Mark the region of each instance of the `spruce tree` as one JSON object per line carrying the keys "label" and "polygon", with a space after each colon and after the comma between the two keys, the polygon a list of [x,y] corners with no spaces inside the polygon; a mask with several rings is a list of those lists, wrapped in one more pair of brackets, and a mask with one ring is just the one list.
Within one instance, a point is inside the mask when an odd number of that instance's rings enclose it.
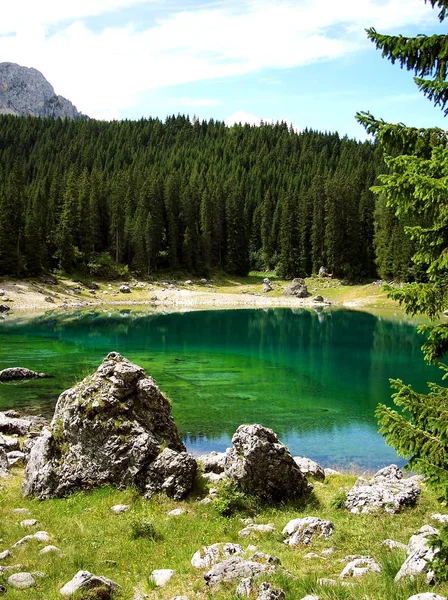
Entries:
{"label": "spruce tree", "polygon": [[[426,271],[427,283],[409,283],[398,289],[392,289],[389,294],[401,303],[409,315],[422,314],[428,316],[435,324],[419,328],[429,334],[423,348],[426,360],[440,365],[448,378],[448,367],[441,362],[448,349],[448,325],[436,321],[448,304],[448,132],[437,129],[419,129],[407,127],[401,123],[395,125],[376,119],[370,113],[360,113],[356,116],[369,132],[377,136],[385,152],[385,161],[390,173],[379,176],[382,184],[373,189],[384,197],[399,219],[414,223],[405,227],[405,232],[415,244],[414,265]],[[429,384],[430,393],[426,395],[418,393],[398,379],[391,383],[396,390],[393,399],[400,412],[382,405],[377,410],[380,428],[388,443],[409,460],[409,468],[425,475],[444,500],[448,500],[448,389],[438,384]],[[398,62],[416,75],[415,80],[420,90],[444,110],[448,99],[446,61],[448,42],[448,35],[420,36],[413,38],[382,35],[369,28],[368,36],[389,60]],[[448,0],[428,0],[433,8],[440,7],[439,20],[443,21],[448,14]]]}

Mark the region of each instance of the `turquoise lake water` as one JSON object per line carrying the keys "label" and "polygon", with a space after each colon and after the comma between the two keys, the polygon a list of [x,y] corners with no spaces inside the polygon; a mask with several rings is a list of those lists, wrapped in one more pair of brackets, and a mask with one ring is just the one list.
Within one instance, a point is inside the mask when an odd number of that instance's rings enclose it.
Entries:
{"label": "turquoise lake water", "polygon": [[14,407],[21,411],[51,415],[59,394],[96,368],[108,352],[117,351],[145,368],[172,401],[174,418],[188,449],[195,453],[226,449],[237,426],[243,423],[260,423],[273,429],[294,455],[305,455],[327,466],[373,470],[392,462],[404,464],[392,448],[387,447],[379,434],[373,413],[378,402],[391,404],[389,378],[399,378],[423,392],[427,381],[440,381],[440,371],[425,364],[420,349],[423,340],[412,325],[402,320],[380,318],[367,313],[343,310],[316,311],[283,308],[277,309],[202,311],[166,314],[128,311],[99,311],[50,314],[29,319],[7,318],[0,320],[0,369],[19,365],[50,374],[50,379],[0,384],[0,410]]}

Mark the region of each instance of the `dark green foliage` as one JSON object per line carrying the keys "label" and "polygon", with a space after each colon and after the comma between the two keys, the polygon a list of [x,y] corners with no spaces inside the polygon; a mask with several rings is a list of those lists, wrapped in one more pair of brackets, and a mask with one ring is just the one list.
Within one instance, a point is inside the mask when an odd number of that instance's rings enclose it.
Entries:
{"label": "dark green foliage", "polygon": [[157,534],[156,529],[152,521],[147,518],[143,516],[138,515],[133,517],[130,522],[131,526],[131,536],[133,539],[144,538],[151,540],[155,540],[157,538]]}
{"label": "dark green foliage", "polygon": [[341,509],[345,508],[345,504],[347,497],[347,492],[344,490],[340,490],[340,491],[336,493],[333,497],[330,502],[330,507],[334,509]]}
{"label": "dark green foliage", "polygon": [[256,499],[241,492],[237,488],[231,481],[225,481],[219,485],[216,498],[213,500],[213,504],[219,514],[225,517],[229,517],[239,512],[243,512],[252,514],[256,508]]}
{"label": "dark green foliage", "polygon": [[[411,246],[413,252],[412,259],[416,270],[425,271],[426,283],[409,283],[398,289],[390,289],[390,295],[401,303],[408,314],[428,316],[435,324],[419,328],[429,334],[423,348],[426,360],[439,364],[448,377],[448,368],[440,362],[448,350],[448,326],[438,321],[441,312],[447,308],[448,262],[448,133],[439,129],[425,129],[407,128],[404,124],[392,125],[376,119],[368,113],[357,115],[368,131],[376,135],[384,150],[388,173],[379,177],[382,185],[373,189],[382,197],[382,217],[394,225],[391,233],[396,236],[400,231],[395,225],[394,217],[404,226],[403,231],[410,241],[406,250],[404,240],[400,234],[402,251],[408,252]],[[446,503],[448,496],[448,389],[433,383],[429,384],[429,394],[420,394],[398,379],[390,383],[397,391],[392,398],[400,412],[379,404],[376,414],[380,424],[380,430],[388,443],[409,460],[409,468],[425,475],[428,482]],[[419,36],[415,38],[382,35],[370,28],[368,35],[392,62],[397,61],[420,77],[433,76],[433,81],[417,80],[418,85],[435,104],[443,108],[448,100],[446,83],[448,48],[448,36]],[[433,566],[439,579],[448,579],[448,533],[444,530],[433,543],[440,551]],[[384,240],[377,237],[382,268],[389,271],[395,258]],[[431,5],[441,7],[440,21],[447,16],[448,3],[444,0],[430,0]]]}
{"label": "dark green foliage", "polygon": [[431,564],[431,568],[434,573],[434,579],[439,582],[448,580],[448,525],[444,525],[439,528],[439,536],[431,536],[429,542],[429,546],[437,552]]}
{"label": "dark green foliage", "polygon": [[[42,268],[88,273],[92,266],[102,262],[105,252],[140,275],[151,275],[162,269],[181,269],[201,275],[222,267],[235,274],[246,275],[251,264],[261,270],[277,269],[286,276],[304,275],[320,268],[330,255],[337,271],[357,274],[374,277],[373,246],[373,203],[369,192],[383,163],[377,145],[308,130],[297,134],[283,123],[258,127],[236,125],[230,128],[219,122],[192,121],[182,116],[168,118],[164,124],[157,119],[113,122],[51,120],[0,116],[0,274],[37,275]],[[342,221],[343,233],[354,247],[349,251],[341,242],[339,223],[331,226],[336,200]]]}

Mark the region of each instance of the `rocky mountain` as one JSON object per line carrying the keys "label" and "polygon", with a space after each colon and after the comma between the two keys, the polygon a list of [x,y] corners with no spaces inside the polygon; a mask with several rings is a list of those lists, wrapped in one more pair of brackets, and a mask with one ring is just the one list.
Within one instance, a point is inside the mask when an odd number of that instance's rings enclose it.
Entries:
{"label": "rocky mountain", "polygon": [[21,66],[15,63],[3,62],[0,66],[0,114],[11,114],[21,116],[33,116],[42,117],[78,119],[87,117],[77,110],[75,106],[64,97],[56,95],[52,86],[38,70]]}

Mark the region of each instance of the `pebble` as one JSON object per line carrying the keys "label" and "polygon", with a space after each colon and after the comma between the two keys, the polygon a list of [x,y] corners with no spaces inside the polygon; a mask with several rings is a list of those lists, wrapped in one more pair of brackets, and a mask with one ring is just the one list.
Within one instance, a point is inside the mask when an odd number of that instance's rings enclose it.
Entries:
{"label": "pebble", "polygon": [[128,505],[118,504],[111,507],[110,510],[116,514],[120,514],[125,512],[129,510],[130,506]]}
{"label": "pebble", "polygon": [[172,510],[167,513],[170,516],[179,516],[185,513],[185,510],[181,508],[177,508]]}
{"label": "pebble", "polygon": [[44,555],[52,553],[57,553],[61,555],[63,554],[61,550],[57,547],[53,545],[48,545],[39,551],[39,555]]}
{"label": "pebble", "polygon": [[175,573],[175,571],[171,569],[160,569],[156,570],[153,570],[150,577],[153,582],[154,582],[156,586],[161,587],[165,586],[168,583]]}
{"label": "pebble", "polygon": [[28,519],[21,521],[20,525],[23,527],[33,527],[37,525],[38,521],[35,519]]}
{"label": "pebble", "polygon": [[8,550],[6,550],[0,553],[0,560],[3,560],[12,556],[11,552]]}

